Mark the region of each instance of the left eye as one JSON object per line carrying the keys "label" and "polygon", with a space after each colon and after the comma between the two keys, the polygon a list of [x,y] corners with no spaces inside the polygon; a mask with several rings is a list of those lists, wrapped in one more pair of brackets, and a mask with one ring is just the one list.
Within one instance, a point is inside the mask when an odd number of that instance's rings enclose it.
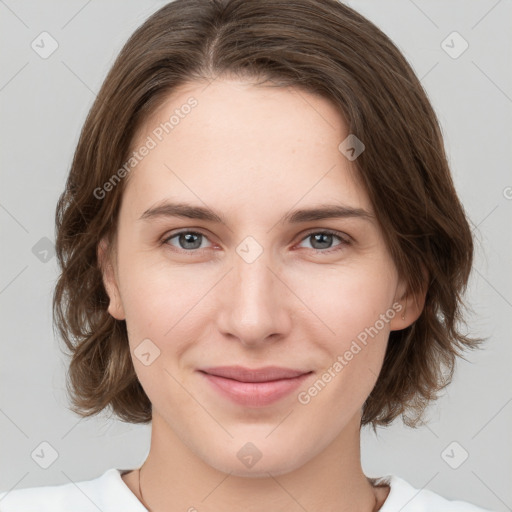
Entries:
{"label": "left eye", "polygon": [[[318,232],[313,232],[308,234],[303,240],[312,239],[312,249],[316,251],[324,252],[328,252],[331,250],[335,250],[349,242],[341,236],[334,232],[328,231],[320,231]],[[337,238],[341,242],[333,246],[332,246],[333,238]]]}

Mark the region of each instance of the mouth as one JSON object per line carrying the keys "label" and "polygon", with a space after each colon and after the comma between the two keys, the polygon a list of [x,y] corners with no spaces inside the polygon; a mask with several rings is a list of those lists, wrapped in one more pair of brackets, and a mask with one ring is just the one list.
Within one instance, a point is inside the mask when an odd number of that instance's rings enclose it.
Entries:
{"label": "mouth", "polygon": [[313,372],[273,366],[255,369],[250,369],[239,366],[225,366],[219,367],[206,368],[198,370],[212,387],[216,391],[222,396],[229,399],[239,405],[250,407],[260,407],[272,404],[288,395],[300,386]]}

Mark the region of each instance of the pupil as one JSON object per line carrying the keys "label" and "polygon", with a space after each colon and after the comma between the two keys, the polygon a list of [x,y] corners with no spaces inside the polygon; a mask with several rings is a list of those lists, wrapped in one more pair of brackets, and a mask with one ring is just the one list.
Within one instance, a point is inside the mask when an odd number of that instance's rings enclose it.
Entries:
{"label": "pupil", "polygon": [[200,246],[200,242],[198,246],[197,243],[198,239],[199,241],[199,234],[187,233],[186,234],[182,234],[180,237],[180,242],[184,241],[184,244],[182,244],[186,246],[182,248],[193,249],[197,248]]}
{"label": "pupil", "polygon": [[[315,247],[315,243],[319,242],[321,244],[327,244],[327,246],[329,246],[331,241],[332,241],[332,235],[328,234],[320,233],[313,236],[314,240],[313,247],[316,248],[325,248],[327,247],[321,245],[321,247]],[[328,240],[326,242],[325,238],[326,239]]]}

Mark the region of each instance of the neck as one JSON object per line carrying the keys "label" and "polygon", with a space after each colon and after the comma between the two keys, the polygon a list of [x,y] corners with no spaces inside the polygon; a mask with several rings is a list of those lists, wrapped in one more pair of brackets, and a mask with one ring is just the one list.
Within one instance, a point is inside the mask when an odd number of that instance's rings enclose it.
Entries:
{"label": "neck", "polygon": [[[136,485],[129,485],[142,503],[152,512],[164,510],[172,512],[200,510],[204,512],[239,512],[241,503],[246,512],[275,512],[285,509],[290,511],[317,510],[321,508],[328,511],[347,512],[356,510],[371,512],[379,509],[387,495],[384,488],[377,489],[372,487],[362,470],[360,460],[359,417],[355,418],[332,443],[305,464],[282,474],[266,472],[267,476],[253,477],[236,476],[217,470],[200,458],[181,442],[160,416],[154,410],[150,452],[141,469],[142,479],[137,474]],[[139,483],[143,495],[139,494]]]}

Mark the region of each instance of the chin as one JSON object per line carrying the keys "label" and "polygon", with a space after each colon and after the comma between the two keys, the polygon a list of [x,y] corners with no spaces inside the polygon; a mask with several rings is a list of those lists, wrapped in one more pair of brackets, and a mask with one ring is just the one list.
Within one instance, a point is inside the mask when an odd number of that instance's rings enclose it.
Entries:
{"label": "chin", "polygon": [[225,451],[219,452],[217,445],[206,457],[202,457],[205,462],[218,471],[240,477],[257,478],[287,474],[297,469],[306,463],[308,459],[314,457],[313,452],[309,458],[306,452],[297,453],[296,449],[291,446],[287,447],[281,444],[277,450],[274,443],[260,443],[258,448],[256,443],[247,442],[243,443],[234,441]]}

